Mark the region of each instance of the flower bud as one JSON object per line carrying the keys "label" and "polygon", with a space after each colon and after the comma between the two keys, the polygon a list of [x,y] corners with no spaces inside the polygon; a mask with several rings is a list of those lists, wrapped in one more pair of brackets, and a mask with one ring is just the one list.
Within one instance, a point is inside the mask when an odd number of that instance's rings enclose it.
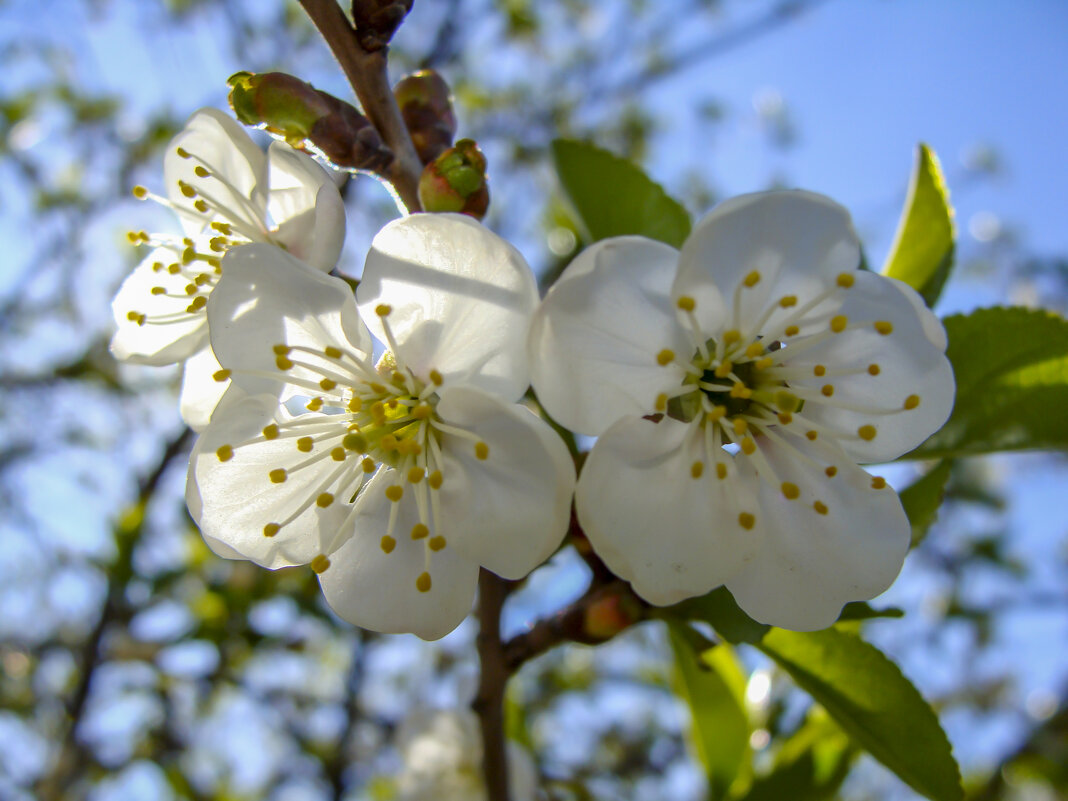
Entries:
{"label": "flower bud", "polygon": [[421,70],[402,79],[394,88],[395,98],[418,155],[424,164],[431,162],[452,144],[457,128],[457,120],[453,109],[450,88],[441,76],[433,70]]}
{"label": "flower bud", "polygon": [[248,125],[262,127],[297,149],[312,150],[342,168],[382,172],[392,162],[393,156],[369,121],[351,105],[315,88],[310,84],[292,76],[277,72],[257,74],[239,71],[227,80],[231,88],[229,102],[239,120]]}
{"label": "flower bud", "polygon": [[419,182],[419,197],[424,210],[430,212],[461,212],[481,220],[488,208],[489,198],[485,158],[473,140],[464,139],[457,142],[455,146],[445,151],[425,167]]}
{"label": "flower bud", "polygon": [[359,42],[364,49],[370,51],[380,50],[387,45],[413,4],[413,0],[353,0],[351,7],[353,20]]}

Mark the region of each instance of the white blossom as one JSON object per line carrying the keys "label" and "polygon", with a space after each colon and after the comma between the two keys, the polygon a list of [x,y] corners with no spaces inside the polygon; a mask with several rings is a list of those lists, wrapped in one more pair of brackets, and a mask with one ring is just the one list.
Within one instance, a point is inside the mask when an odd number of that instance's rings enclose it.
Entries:
{"label": "white blossom", "polygon": [[120,287],[112,305],[117,330],[111,342],[112,353],[120,360],[157,366],[185,361],[181,400],[182,417],[197,429],[205,426],[225,386],[210,379],[220,368],[208,347],[206,303],[220,276],[222,256],[232,247],[251,242],[275,244],[320,270],[330,271],[338,261],[344,237],[344,206],[329,175],[314,160],[280,142],[272,143],[265,155],[237,122],[216,109],[200,109],[167,147],[164,165],[167,198],[136,186],[134,195],[172,208],[180,221],[182,234],[131,232],[130,241],[151,250]]}
{"label": "white blossom", "polygon": [[[564,444],[548,425],[518,402],[529,384],[525,339],[538,296],[531,272],[517,250],[464,215],[419,214],[392,222],[375,237],[355,299],[347,283],[314,271],[272,245],[247,245],[226,254],[223,274],[207,306],[212,347],[233,385],[194,449],[188,486],[188,504],[208,543],[223,555],[248,558],[270,568],[311,563],[335,612],[359,626],[385,632],[412,632],[430,640],[450,632],[469,612],[480,564],[506,578],[520,578],[551,555],[567,531],[575,468]],[[387,350],[375,365],[369,326]]]}
{"label": "white blossom", "polygon": [[531,334],[534,388],[549,414],[576,432],[599,437],[582,471],[576,492],[577,515],[594,547],[610,568],[653,604],[667,605],[725,584],[748,614],[764,622],[805,631],[831,625],[846,601],[872,598],[893,583],[908,549],[910,528],[897,496],[883,478],[871,476],[856,464],[888,461],[913,449],[944,423],[953,405],[954,386],[943,329],[913,289],[860,268],[860,247],[847,212],[825,197],[793,190],[747,195],[725,202],[698,223],[680,251],[638,236],[604,240],[582,253],[570,264],[537,313]]}

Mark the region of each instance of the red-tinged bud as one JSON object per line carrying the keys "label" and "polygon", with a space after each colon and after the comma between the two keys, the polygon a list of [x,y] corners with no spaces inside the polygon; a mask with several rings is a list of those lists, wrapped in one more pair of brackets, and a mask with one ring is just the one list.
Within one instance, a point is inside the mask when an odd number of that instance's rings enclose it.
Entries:
{"label": "red-tinged bud", "polygon": [[352,106],[290,75],[275,72],[258,74],[238,72],[227,81],[231,87],[229,100],[237,118],[245,124],[264,128],[296,148],[316,152],[342,168],[383,172],[394,158],[369,121]]}
{"label": "red-tinged bud", "polygon": [[380,50],[387,45],[413,5],[413,0],[353,0],[351,6],[353,20],[359,43],[366,50],[371,51]]}
{"label": "red-tinged bud", "polygon": [[602,642],[610,639],[635,623],[643,619],[644,611],[639,601],[631,595],[614,593],[603,596],[586,607],[583,624],[583,632],[588,641]]}
{"label": "red-tinged bud", "polygon": [[464,139],[457,142],[455,146],[445,151],[425,168],[419,182],[419,197],[424,210],[430,212],[461,212],[481,220],[490,204],[485,159],[474,140]]}
{"label": "red-tinged bud", "polygon": [[424,164],[431,162],[452,144],[457,128],[457,121],[453,108],[450,88],[443,78],[434,70],[421,70],[402,79],[394,88],[394,94],[403,118],[419,156]]}

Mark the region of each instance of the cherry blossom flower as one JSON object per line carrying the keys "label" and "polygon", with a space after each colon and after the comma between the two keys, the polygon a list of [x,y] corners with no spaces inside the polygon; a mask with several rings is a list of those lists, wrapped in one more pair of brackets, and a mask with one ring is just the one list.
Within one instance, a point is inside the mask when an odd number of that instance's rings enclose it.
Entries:
{"label": "cherry blossom flower", "polygon": [[604,562],[652,604],[667,605],[725,584],[745,611],[760,621],[799,630],[830,626],[846,601],[872,598],[893,583],[908,549],[910,529],[898,497],[885,481],[856,465],[892,460],[916,447],[945,422],[953,404],[954,385],[943,328],[911,288],[860,268],[860,246],[847,212],[827,198],[803,191],[755,193],[725,202],[699,222],[681,250],[636,236],[604,240],[585,251],[566,269],[535,317],[531,337],[534,388],[549,414],[578,433],[598,436],[575,490],[578,518]]}
{"label": "cherry blossom flower", "polygon": [[[551,555],[567,531],[575,468],[565,446],[549,426],[518,402],[529,384],[525,340],[538,295],[531,272],[517,250],[464,215],[419,214],[392,222],[375,237],[355,299],[344,281],[317,273],[274,246],[250,245],[230,251],[208,308],[212,347],[233,385],[193,451],[187,494],[190,508],[208,543],[224,556],[247,558],[269,568],[308,563],[317,571],[328,602],[340,616],[359,626],[385,632],[412,632],[431,640],[450,632],[469,612],[480,564],[506,578],[520,578]],[[374,365],[369,327],[388,349]]]}
{"label": "cherry blossom flower", "polygon": [[205,108],[195,113],[167,148],[164,165],[167,198],[152,194],[142,187],[135,187],[134,196],[155,201],[175,211],[181,224],[182,234],[132,232],[129,237],[132,243],[151,249],[121,286],[112,304],[117,330],[111,342],[112,353],[120,360],[157,366],[185,361],[181,401],[182,418],[199,430],[206,424],[225,386],[210,379],[220,368],[208,347],[206,303],[220,276],[222,256],[232,247],[251,242],[272,243],[324,272],[334,268],[344,240],[344,206],[329,175],[313,159],[277,141],[265,155],[237,122],[216,109]]}

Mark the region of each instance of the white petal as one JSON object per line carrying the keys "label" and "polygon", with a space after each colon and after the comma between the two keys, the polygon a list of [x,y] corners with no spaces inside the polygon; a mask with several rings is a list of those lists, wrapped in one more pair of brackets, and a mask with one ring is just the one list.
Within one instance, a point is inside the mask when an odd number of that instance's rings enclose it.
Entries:
{"label": "white petal", "polygon": [[[171,274],[165,267],[175,263],[175,252],[165,248],[156,248],[134,269],[121,286],[112,302],[112,311],[117,327],[110,346],[112,354],[119,360],[152,365],[171,364],[187,358],[203,346],[207,338],[207,323],[204,310],[187,311],[193,298],[185,292],[190,280],[189,274]],[[145,315],[144,325],[129,319],[130,312]],[[153,294],[152,289],[161,286],[166,294]],[[163,265],[164,269],[156,269],[156,265]]]}
{"label": "white petal", "polygon": [[[855,271],[860,263],[860,246],[848,212],[825,196],[798,190],[755,193],[736,197],[719,205],[697,224],[681,250],[678,274],[672,289],[673,296],[688,295],[697,298],[697,314],[705,331],[711,334],[733,325],[743,329],[745,321],[755,319],[768,306],[791,294],[803,303],[833,284],[840,273]],[[736,290],[754,270],[761,277],[754,287],[740,290],[741,305],[737,320],[727,322],[701,298],[709,285],[715,285],[730,304]]]}
{"label": "white petal", "polygon": [[[164,172],[168,196],[178,210],[184,227],[189,234],[198,233],[211,218],[234,222],[251,231],[263,231],[266,206],[264,183],[267,159],[238,122],[221,111],[211,108],[203,108],[193,114],[182,131],[171,142],[164,157]],[[213,205],[217,203],[226,208],[228,213],[201,214],[192,207],[197,198],[186,197],[179,189],[179,180],[191,186]],[[207,169],[210,175],[204,178],[195,174],[198,166]],[[188,152],[192,157],[183,158],[177,154],[178,147]]]}
{"label": "white petal", "polygon": [[281,142],[273,142],[268,150],[269,174],[268,212],[277,229],[272,235],[273,239],[284,244],[288,252],[313,267],[328,272],[336,266],[343,245],[345,232],[345,213],[343,201],[331,178],[321,166],[308,156],[293,149]]}
{"label": "white petal", "polygon": [[221,365],[234,371],[233,379],[250,394],[281,391],[279,382],[244,375],[243,371],[267,371],[278,375],[274,345],[305,346],[321,352],[328,346],[355,351],[363,358],[372,351],[371,338],[359,317],[351,290],[344,281],[323,274],[271,245],[251,244],[229,250],[222,262],[223,274],[211,296],[207,307],[213,350]]}
{"label": "white petal", "polygon": [[569,429],[587,435],[598,435],[621,416],[652,414],[657,396],[682,385],[683,369],[675,365],[661,366],[656,358],[663,349],[672,349],[681,360],[688,362],[695,348],[678,322],[669,290],[677,264],[678,252],[667,245],[640,237],[617,237],[600,242],[583,251],[567,267],[536,312],[531,329],[530,344],[532,382],[540,401],[553,418]]}
{"label": "white petal", "polygon": [[[658,424],[641,418],[622,418],[598,439],[581,472],[576,492],[576,510],[580,521],[595,550],[613,572],[631,582],[636,592],[651,603],[664,605],[708,592],[734,574],[751,553],[751,535],[737,522],[741,511],[754,509],[750,500],[752,479],[742,480],[730,463],[730,456],[719,448],[716,457],[729,466],[727,478],[720,480],[708,453],[700,425],[685,425],[667,417]],[[694,479],[691,468],[696,461],[703,461],[702,477]]]}
{"label": "white petal", "polygon": [[449,383],[462,382],[514,401],[520,397],[528,385],[526,342],[530,319],[539,298],[534,278],[521,253],[470,217],[458,214],[416,214],[391,222],[375,236],[356,295],[360,309],[376,337],[386,342],[380,318],[374,312],[381,303],[393,307],[388,320],[399,344],[398,360],[425,381],[431,369],[437,369]]}
{"label": "white petal", "polygon": [[[900,571],[910,540],[910,526],[896,494],[889,486],[873,490],[871,476],[850,463],[844,454],[837,460],[835,477],[829,479],[820,468],[805,462],[787,448],[763,441],[760,448],[781,480],[795,483],[801,494],[796,500],[787,500],[779,487],[761,481],[758,516],[753,533],[757,548],[745,567],[725,583],[743,609],[757,621],[795,630],[816,630],[832,625],[846,602],[871,599],[888,588]],[[808,452],[822,464],[828,460],[826,451]],[[806,439],[790,438],[796,449],[807,448]],[[826,515],[815,510],[817,500],[826,506]]]}
{"label": "white petal", "polygon": [[209,346],[193,354],[184,364],[180,396],[180,411],[182,419],[195,431],[200,432],[209,424],[213,412],[229,386],[229,381],[217,381],[214,376],[222,369]]}
{"label": "white petal", "polygon": [[[816,387],[829,382],[834,388],[833,397],[808,401],[803,410],[804,416],[838,433],[841,444],[856,462],[869,463],[891,460],[915,448],[943,424],[952,410],[955,388],[951,366],[931,332],[936,323],[928,312],[920,314],[899,282],[872,273],[857,272],[855,287],[844,292],[845,298],[839,312],[849,317],[850,328],[801,354],[805,364],[824,364],[828,370],[855,368],[855,375],[821,379],[806,379],[799,384]],[[877,434],[870,442],[858,437],[858,430],[865,425],[873,425]],[[886,321],[894,326],[890,335],[879,335],[872,323]],[[840,408],[838,404],[891,412],[882,414]],[[914,409],[904,409],[907,398],[916,395],[920,404]],[[880,372],[874,377],[866,371],[869,364],[877,364]]]}
{"label": "white petal", "polygon": [[[426,640],[438,639],[453,630],[470,612],[477,583],[478,565],[463,558],[448,546],[438,552],[428,552],[425,540],[413,541],[407,534],[419,520],[415,504],[408,495],[400,501],[394,534],[395,546],[388,555],[381,547],[382,537],[387,534],[391,503],[384,495],[385,488],[396,479],[384,469],[363,489],[367,499],[362,503],[355,522],[355,534],[330,556],[330,566],[319,578],[327,601],[337,614],[354,625],[385,633],[413,633]],[[418,591],[416,579],[427,570],[427,553],[432,584],[428,592]]]}
{"label": "white petal", "polygon": [[557,549],[569,526],[571,501],[575,480],[574,465],[565,445],[551,427],[523,406],[511,404],[471,387],[456,387],[444,389],[437,410],[443,421],[476,434],[490,449],[486,460],[477,459],[472,440],[446,433],[442,438],[444,484],[441,489],[442,536],[461,554],[506,578],[518,580],[544,561]]}
{"label": "white petal", "polygon": [[[312,502],[301,514],[271,537],[264,534],[267,524],[285,522],[307,499],[314,499],[325,491],[337,492],[337,484],[323,485],[339,464],[328,458],[297,470],[296,466],[315,455],[298,451],[295,437],[279,437],[269,441],[258,435],[266,425],[275,421],[280,411],[276,397],[257,396],[230,403],[223,399],[211,423],[198,439],[191,456],[190,482],[187,488],[187,503],[205,538],[217,540],[249,559],[269,568],[308,563],[319,554],[330,550],[350,506],[339,498],[325,509]],[[268,474],[277,467],[288,471],[283,483],[273,483]],[[221,461],[218,450],[229,445],[233,457]],[[319,417],[328,420],[325,415],[307,415],[300,419]]]}
{"label": "white petal", "polygon": [[922,296],[915,290],[903,282],[896,279],[888,279],[904,294],[919,317],[926,335],[933,345],[944,352],[948,345],[948,338],[944,327],[939,319],[926,304]]}

